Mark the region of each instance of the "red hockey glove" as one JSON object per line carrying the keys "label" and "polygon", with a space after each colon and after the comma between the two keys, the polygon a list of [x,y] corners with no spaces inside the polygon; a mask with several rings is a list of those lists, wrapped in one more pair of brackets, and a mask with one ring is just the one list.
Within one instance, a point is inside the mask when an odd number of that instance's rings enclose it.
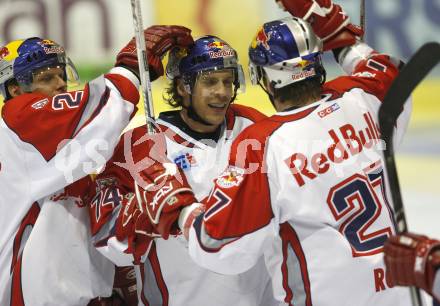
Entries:
{"label": "red hockey glove", "polygon": [[323,47],[324,51],[330,50],[347,46],[353,45],[359,37],[363,35],[363,30],[356,26],[350,23],[350,19],[339,5],[335,4],[330,0],[276,0],[277,3],[284,9],[294,16],[306,20],[311,24],[316,35],[323,40]]}
{"label": "red hockey glove", "polygon": [[[182,26],[172,25],[155,25],[144,30],[144,35],[146,43],[148,61],[150,72],[150,80],[153,81],[164,74],[164,70],[161,58],[171,49],[176,46],[187,47],[193,43],[193,39],[191,35],[191,30]],[[121,50],[117,56],[115,66],[124,66],[128,68],[139,75],[137,52],[135,38],[132,38],[128,44]]]}
{"label": "red hockey glove", "polygon": [[436,270],[440,265],[440,241],[431,239],[425,236],[408,233],[404,234],[390,237],[386,242],[384,246],[384,251],[385,255],[384,259],[388,276],[392,285],[411,286],[415,286],[420,288],[431,294],[433,282]]}
{"label": "red hockey glove", "polygon": [[133,255],[135,264],[139,264],[142,256],[148,253],[150,247],[154,237],[159,237],[160,235],[156,234],[153,227],[145,214],[139,209],[139,205],[134,194],[127,194],[122,201],[122,206],[116,222],[116,231],[115,236],[119,241],[123,241],[127,240],[128,247],[125,252]]}
{"label": "red hockey glove", "polygon": [[197,201],[194,196],[193,192],[188,183],[184,174],[175,164],[168,160],[166,156],[165,139],[163,134],[156,134],[154,135],[149,135],[142,145],[143,151],[152,159],[152,163],[140,172],[135,185],[136,197],[143,213],[147,215],[156,232],[160,234],[164,239],[168,238],[170,234],[179,234],[179,229],[177,222],[180,212],[182,208]]}
{"label": "red hockey glove", "polygon": [[154,228],[164,239],[168,238],[170,234],[179,234],[179,229],[177,220],[183,207],[193,204],[197,201],[184,175],[178,167],[173,163],[157,163],[142,172],[143,181],[148,183],[144,188],[135,183],[136,193],[138,200],[141,204],[142,208],[148,216]]}

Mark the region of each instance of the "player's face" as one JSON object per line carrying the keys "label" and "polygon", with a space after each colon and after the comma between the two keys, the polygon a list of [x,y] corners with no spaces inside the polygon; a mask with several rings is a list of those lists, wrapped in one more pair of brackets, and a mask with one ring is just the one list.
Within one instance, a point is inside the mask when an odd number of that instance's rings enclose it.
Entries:
{"label": "player's face", "polygon": [[229,69],[207,72],[199,75],[194,85],[192,100],[192,105],[198,115],[213,126],[217,127],[223,122],[228,107],[231,101],[233,95],[234,87],[233,83],[234,79],[233,70]]}
{"label": "player's face", "polygon": [[51,67],[48,67],[37,70],[33,74],[33,81],[31,87],[31,92],[39,92],[44,94],[48,96],[48,97],[52,97],[58,94],[63,93],[67,91],[67,84],[65,80],[65,73],[64,67],[60,66],[55,66]]}

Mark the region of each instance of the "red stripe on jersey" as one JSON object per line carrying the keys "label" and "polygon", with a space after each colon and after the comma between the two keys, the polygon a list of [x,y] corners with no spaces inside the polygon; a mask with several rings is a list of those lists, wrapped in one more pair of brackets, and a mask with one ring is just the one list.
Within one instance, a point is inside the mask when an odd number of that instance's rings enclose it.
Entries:
{"label": "red stripe on jersey", "polygon": [[[161,293],[162,299],[163,302],[161,306],[168,306],[169,300],[169,293],[161,271],[160,265],[157,254],[155,243],[153,242],[149,252],[148,259],[152,267],[156,282],[157,286]],[[147,300],[142,291],[141,298],[144,303],[148,303],[145,305],[149,305]],[[142,273],[142,286],[146,285],[147,286],[151,286],[151,284],[145,284],[144,273]],[[144,271],[144,265],[143,263],[141,271]]]}
{"label": "red stripe on jersey", "polygon": [[11,295],[10,306],[25,306],[22,289],[22,279],[21,275],[22,265],[22,256],[20,256],[15,266],[15,268],[12,276]]}
{"label": "red stripe on jersey", "polygon": [[22,245],[23,245],[23,235],[25,231],[28,227],[32,228],[35,224],[37,219],[40,212],[40,207],[37,202],[34,202],[29,210],[22,220],[20,224],[19,228],[15,236],[13,244],[13,252],[10,270],[10,273],[13,273],[16,268],[18,258],[21,254],[19,253]]}
{"label": "red stripe on jersey", "polygon": [[333,95],[336,93],[342,94],[354,88],[359,88],[377,97],[381,101],[382,101],[393,81],[397,76],[399,72],[398,68],[395,66],[387,55],[375,54],[367,60],[362,60],[356,67],[351,76],[342,76],[335,79],[324,84],[322,91],[324,95],[329,93]]}
{"label": "red stripe on jersey", "polygon": [[[140,288],[144,289],[143,288],[145,284],[145,273],[142,272],[146,270],[145,269],[144,263],[141,263],[140,266],[140,271],[142,287]],[[140,298],[144,306],[150,306],[150,304],[144,294],[143,290],[142,289],[141,291]],[[153,241],[150,251],[150,254],[154,247],[154,242]]]}
{"label": "red stripe on jersey", "polygon": [[234,113],[231,109],[231,107],[230,107],[227,112],[225,117],[226,119],[226,129],[228,130],[232,130],[235,124],[236,117]]}
{"label": "red stripe on jersey", "polygon": [[258,122],[268,117],[267,116],[255,109],[250,107],[238,104],[232,104],[229,109],[229,111],[233,112],[236,116],[246,118],[254,122]]}
{"label": "red stripe on jersey", "polygon": [[[136,106],[140,98],[139,93],[139,91],[133,83],[126,78],[118,74],[106,74],[105,77],[106,78],[112,82],[119,90],[124,100],[125,100],[132,103]],[[136,109],[133,113],[133,117],[136,112]]]}
{"label": "red stripe on jersey", "polygon": [[300,242],[296,233],[289,223],[286,222],[280,225],[280,235],[282,242],[283,263],[281,267],[283,276],[283,287],[286,292],[286,296],[284,301],[290,305],[294,304],[292,302],[294,297],[292,290],[289,286],[289,282],[288,275],[289,275],[287,262],[288,256],[288,248],[291,248],[295,254],[298,261],[300,265],[301,274],[303,282],[304,287],[304,291],[306,295],[305,306],[311,306],[312,304],[310,286],[310,282],[308,274],[307,264],[304,253],[301,246]]}
{"label": "red stripe on jersey", "polygon": [[226,114],[227,130],[232,130],[234,126],[236,117],[242,117],[248,119],[254,123],[262,120],[266,118],[267,118],[267,116],[256,110],[250,107],[245,106],[243,105],[235,104],[231,104]]}

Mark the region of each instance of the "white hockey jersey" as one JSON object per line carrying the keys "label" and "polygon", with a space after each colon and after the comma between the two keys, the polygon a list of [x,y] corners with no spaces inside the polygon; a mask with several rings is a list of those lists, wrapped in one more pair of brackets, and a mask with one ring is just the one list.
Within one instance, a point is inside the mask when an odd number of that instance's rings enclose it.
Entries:
{"label": "white hockey jersey", "polygon": [[[206,305],[217,306],[228,306],[232,305],[245,306],[272,306],[274,301],[268,274],[262,258],[253,268],[242,274],[231,276],[221,275],[199,267],[189,257],[186,242],[182,235],[176,235],[167,240],[159,239],[155,240],[144,262],[140,265],[141,283],[140,299],[143,305],[166,306],[202,306]],[[211,139],[204,141],[194,139],[162,114],[157,122],[166,135],[167,157],[182,169],[197,198],[201,200],[208,195],[213,186],[213,180],[226,166],[231,144],[240,132],[255,121],[263,119],[263,115],[250,108],[233,104],[228,110],[225,123],[216,142]],[[115,224],[120,210],[119,201],[111,203],[112,199],[119,198],[128,192],[133,192],[133,179],[126,169],[128,159],[125,155],[130,145],[126,144],[124,153],[124,137],[129,143],[134,143],[147,132],[144,126],[126,133],[115,151],[115,155],[106,166],[106,170],[96,178],[99,193],[91,205],[91,216],[95,215],[92,227],[98,249],[116,263],[122,265],[129,265],[133,259],[129,256],[128,262],[122,259],[121,252],[126,248],[113,236]],[[136,163],[146,156],[134,156],[132,160]],[[111,185],[112,180],[117,189],[102,188],[102,186]],[[116,166],[120,162],[125,163],[125,167]],[[177,111],[168,113],[179,116]]]}
{"label": "white hockey jersey", "polygon": [[[60,245],[54,240],[51,249],[38,249],[38,243],[26,244],[28,240],[49,242],[53,234],[60,229],[55,228],[48,232],[49,225],[39,227],[47,230],[37,230],[34,236],[32,230],[39,221],[38,217],[44,202],[53,200],[50,195],[94,171],[110,157],[122,131],[136,111],[136,105],[139,99],[138,88],[139,82],[133,74],[124,68],[113,68],[110,74],[98,78],[87,84],[84,90],[64,93],[50,98],[38,93],[24,94],[7,102],[2,109],[2,118],[0,124],[0,222],[2,229],[0,233],[0,306],[41,305],[71,305],[65,300],[56,295],[70,291],[69,295],[75,294],[76,301],[90,299],[100,285],[73,292],[71,288],[63,288],[63,281],[53,284],[50,272],[57,269],[49,269],[44,273],[40,273],[46,265],[52,264],[50,259],[59,258],[66,250],[57,249],[64,248],[66,244]],[[38,251],[40,258],[46,253],[46,260],[37,265],[28,263],[33,262],[32,250]],[[35,300],[33,293],[38,292],[42,296],[40,289],[47,293],[46,298]],[[83,224],[78,224],[78,235],[84,231]],[[62,277],[68,279],[71,271],[67,270]],[[50,219],[40,221],[50,225]],[[71,220],[66,220],[65,226],[72,224]],[[54,220],[53,224],[59,224],[58,220]]]}
{"label": "white hockey jersey", "polygon": [[[390,288],[386,282],[382,251],[384,242],[395,230],[393,214],[378,125],[378,111],[385,94],[398,71],[388,56],[376,54],[367,59],[351,63],[353,69],[351,76],[340,77],[325,84],[323,90],[324,97],[315,103],[296,109],[278,113],[247,128],[232,144],[228,168],[216,179],[215,186],[206,202],[206,212],[195,219],[189,234],[189,252],[195,262],[218,273],[231,274],[242,273],[251,268],[263,254],[272,279],[274,294],[280,305],[314,306],[411,305],[408,290],[403,288]],[[409,102],[398,119],[396,141],[401,139],[409,121],[410,107]],[[346,60],[351,61],[356,58],[354,54],[348,54]],[[243,145],[243,141],[253,143],[252,147]]]}

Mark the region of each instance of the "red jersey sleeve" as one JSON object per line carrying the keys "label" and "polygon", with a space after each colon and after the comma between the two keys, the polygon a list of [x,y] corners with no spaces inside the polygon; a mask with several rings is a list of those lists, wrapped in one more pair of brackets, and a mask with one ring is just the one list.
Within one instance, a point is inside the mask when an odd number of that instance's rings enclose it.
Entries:
{"label": "red jersey sleeve", "polygon": [[[62,147],[63,139],[72,139],[83,128],[96,118],[111,98],[111,90],[107,85],[105,80],[110,81],[118,90],[124,100],[135,105],[139,99],[139,94],[137,89],[134,84],[124,77],[116,74],[108,74],[105,79],[99,78],[86,85],[84,90],[63,93],[50,98],[39,93],[33,93],[21,95],[7,102],[2,109],[2,116],[7,126],[24,142],[30,144],[37,149],[47,162],[53,158],[57,151]],[[132,115],[136,112],[135,106]]]}
{"label": "red jersey sleeve", "polygon": [[356,65],[352,75],[339,77],[324,84],[323,91],[324,94],[331,94],[335,97],[341,96],[347,91],[354,88],[359,88],[377,97],[381,101],[383,100],[387,92],[393,81],[398,75],[398,69],[388,55],[373,53],[366,59],[362,60]]}
{"label": "red jersey sleeve", "polygon": [[[209,197],[205,200],[206,210],[203,216],[203,225],[198,218],[194,224],[199,240],[205,250],[216,251],[233,239],[237,239],[243,236],[254,232],[268,225],[273,217],[270,195],[270,188],[265,165],[265,158],[266,136],[270,135],[270,131],[280,124],[266,120],[244,130],[234,142],[231,148],[229,165],[224,172],[215,179],[215,185]],[[204,239],[200,237],[208,237],[211,239]]]}
{"label": "red jersey sleeve", "polygon": [[229,119],[236,116],[246,118],[250,120],[255,123],[267,118],[268,117],[259,111],[253,108],[238,104],[233,103],[235,104],[231,104],[230,108],[228,110],[227,114],[227,118]]}

